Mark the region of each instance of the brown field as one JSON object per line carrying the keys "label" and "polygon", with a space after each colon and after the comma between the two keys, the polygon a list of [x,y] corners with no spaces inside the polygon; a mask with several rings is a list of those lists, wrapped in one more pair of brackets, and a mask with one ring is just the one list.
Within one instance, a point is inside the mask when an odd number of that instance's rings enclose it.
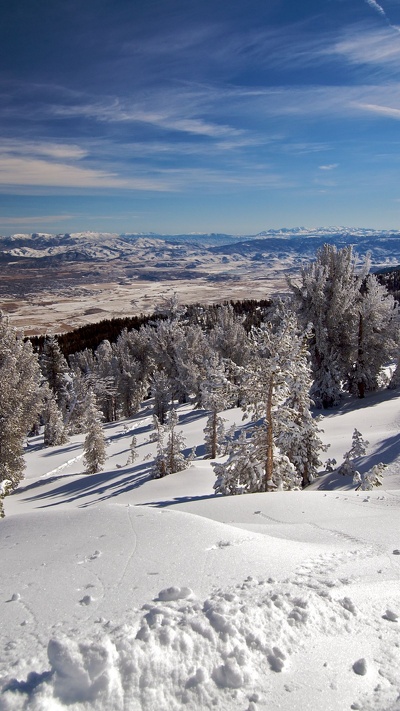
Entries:
{"label": "brown field", "polygon": [[186,282],[184,281],[137,282],[127,285],[122,285],[116,282],[91,284],[86,287],[77,287],[66,290],[44,290],[19,298],[3,296],[0,300],[0,308],[9,315],[12,325],[22,329],[26,335],[53,334],[65,332],[86,324],[95,322],[105,319],[152,313],[157,305],[161,305],[164,298],[177,293],[182,303],[218,303],[226,300],[263,299],[285,287],[284,280],[263,280],[209,283],[204,280]]}

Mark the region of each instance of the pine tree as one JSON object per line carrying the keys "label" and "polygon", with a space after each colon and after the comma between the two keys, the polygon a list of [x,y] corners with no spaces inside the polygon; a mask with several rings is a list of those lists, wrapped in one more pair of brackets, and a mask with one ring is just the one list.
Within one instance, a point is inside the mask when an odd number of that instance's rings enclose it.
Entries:
{"label": "pine tree", "polygon": [[86,429],[87,433],[83,444],[85,470],[87,474],[92,474],[100,472],[106,460],[106,447],[103,429],[101,423],[101,414],[97,406],[95,396],[92,390],[89,390],[86,407]]}
{"label": "pine tree", "polygon": [[314,383],[311,395],[318,407],[332,407],[340,401],[343,390],[342,384],[347,382],[354,358],[354,337],[358,329],[357,306],[362,281],[368,271],[368,264],[365,262],[362,272],[356,276],[354,256],[350,245],[338,250],[334,245],[325,244],[317,253],[316,261],[302,270],[300,287],[290,284],[299,308],[299,314],[305,326],[311,321],[313,328],[313,340],[310,345],[314,378]]}
{"label": "pine tree", "polygon": [[[168,414],[166,426],[159,429],[157,448],[157,455],[154,462],[152,473],[154,478],[160,478],[177,472],[186,469],[190,464],[192,460],[192,456],[186,458],[182,451],[184,444],[184,439],[182,433],[176,431],[176,427],[178,423],[178,418],[176,410],[172,409]],[[165,436],[168,438],[165,443]]]}
{"label": "pine tree", "polygon": [[225,463],[216,463],[212,465],[217,478],[214,487],[214,492],[229,495],[270,491],[299,489],[301,485],[301,480],[289,458],[280,452],[278,448],[273,445],[272,455],[273,469],[272,477],[268,480],[266,489],[264,466],[266,451],[266,443],[261,429],[256,427],[248,439],[243,431],[238,439],[231,442],[229,446],[228,458]]}
{"label": "pine tree", "polygon": [[68,377],[69,369],[65,358],[61,351],[57,338],[54,336],[47,336],[45,339],[43,350],[39,360],[42,372],[50,388],[53,392],[58,406],[64,417],[68,406],[69,397],[68,396],[68,385],[69,381]]}
{"label": "pine tree", "polygon": [[218,413],[222,410],[227,408],[231,404],[232,398],[233,388],[226,376],[223,362],[215,355],[208,359],[205,364],[205,378],[201,384],[201,404],[205,409],[210,411],[206,426],[204,430],[206,455],[213,459],[217,456],[222,446],[224,435],[224,422]]}
{"label": "pine tree", "polygon": [[162,371],[155,371],[151,380],[151,393],[154,399],[154,413],[159,420],[160,424],[164,424],[166,420],[172,396],[172,389],[170,381],[165,372],[161,370]]}
{"label": "pine tree", "polygon": [[96,400],[100,408],[106,422],[112,422],[117,420],[117,391],[116,380],[115,363],[112,346],[108,340],[104,340],[96,349],[94,363],[94,369],[89,378],[90,384],[96,396]]}
{"label": "pine tree", "polygon": [[274,447],[278,447],[283,455],[288,456],[296,467],[297,474],[302,477],[304,485],[311,480],[319,463],[318,452],[324,447],[318,436],[318,428],[310,413],[310,377],[306,344],[307,334],[299,329],[296,317],[282,302],[278,306],[280,316],[275,327],[264,323],[259,329],[253,329],[255,357],[248,383],[246,412],[250,413],[254,422],[261,418],[261,422],[254,431],[258,438],[263,438],[265,445],[258,447],[260,453],[264,451],[264,491],[270,491],[274,477]]}
{"label": "pine tree", "polygon": [[[309,392],[311,382],[306,345],[306,335],[298,327],[295,315],[281,303],[275,326],[264,324],[258,329],[253,330],[254,357],[248,377],[246,412],[251,415],[253,423],[249,439],[240,438],[229,445],[228,461],[215,467],[218,482],[217,489],[221,492],[228,489],[233,493],[241,491],[268,491],[297,488],[312,480],[320,463],[318,454],[323,448],[317,425],[310,413],[311,402]],[[225,476],[229,484],[224,483]]]}
{"label": "pine tree", "polygon": [[138,454],[136,448],[137,444],[137,440],[136,436],[133,436],[130,445],[130,453],[127,461],[127,465],[131,465],[135,462],[138,457]]}
{"label": "pine tree", "polygon": [[53,391],[47,386],[43,388],[44,392],[43,397],[44,405],[43,409],[44,433],[44,440],[43,438],[44,447],[55,446],[61,445],[66,443],[68,438],[67,439],[62,415],[58,406]]}
{"label": "pine tree", "polygon": [[0,312],[0,472],[0,516],[4,515],[1,499],[8,493],[16,488],[23,477],[23,472],[25,465],[23,457],[23,446],[25,437],[37,420],[41,406],[39,390],[40,378],[40,372],[37,358],[32,349],[30,341],[24,341],[23,336],[10,326],[8,318]]}
{"label": "pine tree", "polygon": [[352,445],[349,451],[346,452],[343,456],[343,461],[338,469],[338,473],[344,476],[355,476],[356,472],[354,460],[365,455],[366,453],[369,442],[363,439],[362,435],[355,427],[352,437]]}
{"label": "pine tree", "polygon": [[360,489],[364,491],[372,490],[375,487],[382,486],[383,473],[387,466],[387,464],[379,463],[373,466],[370,470],[365,473],[355,472],[353,477],[353,481],[356,485],[356,490]]}
{"label": "pine tree", "polygon": [[357,305],[358,317],[358,327],[356,331],[355,356],[349,379],[349,390],[356,393],[362,399],[367,392],[376,390],[380,383],[380,375],[383,367],[393,356],[396,350],[399,336],[398,331],[398,307],[392,295],[388,293],[387,289],[379,283],[374,275],[368,275],[360,291]]}

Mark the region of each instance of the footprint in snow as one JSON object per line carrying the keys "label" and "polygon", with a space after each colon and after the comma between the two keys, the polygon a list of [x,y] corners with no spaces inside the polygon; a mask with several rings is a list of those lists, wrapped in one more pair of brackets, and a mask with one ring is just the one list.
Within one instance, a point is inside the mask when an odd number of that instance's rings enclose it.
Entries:
{"label": "footprint in snow", "polygon": [[79,599],[79,603],[82,605],[88,606],[89,605],[93,602],[93,597],[90,595],[85,595],[80,601]]}

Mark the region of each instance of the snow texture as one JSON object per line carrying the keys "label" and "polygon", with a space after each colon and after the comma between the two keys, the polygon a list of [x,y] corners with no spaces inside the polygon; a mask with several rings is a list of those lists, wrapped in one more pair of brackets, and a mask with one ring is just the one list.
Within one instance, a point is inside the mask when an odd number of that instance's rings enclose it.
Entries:
{"label": "snow texture", "polygon": [[[370,440],[368,454],[357,461],[357,468],[366,472],[381,460],[387,465],[380,488],[368,492],[356,491],[353,479],[332,472],[316,479],[306,490],[231,496],[214,496],[212,463],[197,457],[189,469],[155,480],[150,472],[157,444],[149,442],[142,411],[127,421],[102,426],[109,443],[104,471],[89,475],[82,470],[83,435],[75,435],[65,446],[42,449],[39,437],[30,439],[26,448],[26,478],[5,502],[6,517],[0,524],[3,568],[0,583],[0,711],[195,711],[217,709],[225,711],[258,711],[270,709],[396,711],[400,694],[398,621],[400,613],[400,534],[399,530],[400,488],[399,395],[392,391],[367,397],[362,407],[350,400],[338,411],[330,411],[321,423],[324,442],[332,444],[328,455],[341,461],[356,426]],[[179,409],[179,424],[188,448],[201,445],[207,414],[184,406]],[[229,426],[246,427],[237,409],[223,412]],[[126,462],[133,434],[137,440],[137,459],[130,466],[116,467]]]}

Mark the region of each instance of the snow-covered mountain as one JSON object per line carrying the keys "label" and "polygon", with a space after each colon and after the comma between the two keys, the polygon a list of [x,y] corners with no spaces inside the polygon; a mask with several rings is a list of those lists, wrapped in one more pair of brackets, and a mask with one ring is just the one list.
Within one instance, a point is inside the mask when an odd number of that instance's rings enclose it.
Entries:
{"label": "snow-covered mountain", "polygon": [[235,249],[243,254],[253,252],[262,247],[271,254],[285,245],[287,251],[310,255],[320,246],[326,242],[335,243],[339,246],[352,244],[363,254],[367,251],[380,250],[382,254],[390,252],[391,256],[398,249],[400,230],[380,231],[370,229],[337,227],[309,229],[302,227],[271,229],[252,235],[235,235],[219,233],[192,233],[171,235],[152,233],[118,233],[79,232],[68,234],[52,234],[40,233],[0,236],[0,254],[18,257],[44,257],[50,254],[60,254],[78,249],[89,258],[109,257],[108,250],[119,253],[121,257],[142,250],[160,248],[162,243],[173,251],[178,245],[185,245],[189,250],[195,248],[207,250],[211,248],[228,254]]}
{"label": "snow-covered mountain", "polygon": [[[210,461],[202,458],[205,413],[184,405],[179,410],[179,425],[188,449],[196,446],[196,457],[190,469],[154,481],[149,474],[156,446],[149,438],[152,427],[151,409],[144,408],[134,418],[104,426],[108,441],[105,471],[88,476],[83,470],[83,435],[76,435],[64,446],[43,449],[41,436],[29,439],[26,449],[26,477],[17,491],[6,499],[6,518],[0,522],[1,547],[0,610],[1,619],[0,708],[4,711],[159,711],[181,710],[262,711],[266,709],[396,711],[400,694],[398,629],[400,616],[400,497],[399,392],[383,391],[360,401],[347,400],[341,409],[328,411],[321,422],[324,442],[332,444],[326,455],[341,460],[356,426],[370,442],[368,454],[357,462],[361,472],[380,460],[388,464],[382,487],[372,491],[357,491],[350,477],[317,479],[307,490],[226,497],[213,495],[214,476]],[[241,410],[225,411],[226,422],[243,428]],[[137,438],[138,461],[127,465],[132,434]]]}

